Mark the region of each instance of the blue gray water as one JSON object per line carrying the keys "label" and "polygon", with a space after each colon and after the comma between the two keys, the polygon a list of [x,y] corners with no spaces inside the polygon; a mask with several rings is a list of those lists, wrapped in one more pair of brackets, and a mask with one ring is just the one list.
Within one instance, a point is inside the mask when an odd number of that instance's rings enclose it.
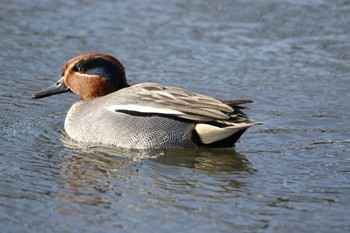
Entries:
{"label": "blue gray water", "polygon": [[[325,0],[196,1],[163,1],[159,0],[133,1],[87,1],[70,0],[62,1],[17,0],[1,2],[0,15],[0,203],[0,232],[278,232],[350,232],[350,64],[350,2],[346,0],[329,1]],[[205,150],[180,150],[145,152],[123,150],[112,148],[81,145],[71,141],[64,133],[63,125],[66,112],[78,98],[72,94],[64,94],[39,100],[30,100],[31,94],[59,79],[63,64],[73,56],[89,52],[107,53],[119,58],[125,65],[130,83],[153,81],[185,88],[222,99],[251,99],[256,102],[250,105],[249,116],[266,124],[249,129],[235,149]]]}

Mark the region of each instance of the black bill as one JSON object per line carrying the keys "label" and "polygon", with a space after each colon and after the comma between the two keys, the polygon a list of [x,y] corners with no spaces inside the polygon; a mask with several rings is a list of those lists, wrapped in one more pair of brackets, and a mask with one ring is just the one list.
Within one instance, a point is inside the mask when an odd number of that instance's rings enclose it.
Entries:
{"label": "black bill", "polygon": [[63,76],[61,79],[57,81],[54,85],[50,86],[39,91],[34,93],[32,96],[33,99],[42,98],[49,96],[66,92],[70,91],[70,90],[64,83]]}

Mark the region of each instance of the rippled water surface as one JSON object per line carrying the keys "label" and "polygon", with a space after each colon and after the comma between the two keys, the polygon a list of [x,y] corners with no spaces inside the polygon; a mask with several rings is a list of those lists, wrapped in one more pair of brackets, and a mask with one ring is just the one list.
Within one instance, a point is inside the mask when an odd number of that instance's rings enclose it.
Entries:
{"label": "rippled water surface", "polygon": [[[0,232],[350,232],[350,62],[350,2],[321,0],[259,1],[111,1],[3,1],[0,10],[0,176]],[[79,98],[70,93],[39,100],[30,100],[31,93],[58,80],[64,63],[73,56],[88,52],[107,53],[118,57],[125,65],[130,83],[153,81],[185,88],[222,99],[251,99],[256,102],[250,106],[249,116],[266,124],[249,129],[235,149],[199,150],[178,150],[143,152],[77,144],[69,139],[63,129],[64,118],[69,108]]]}

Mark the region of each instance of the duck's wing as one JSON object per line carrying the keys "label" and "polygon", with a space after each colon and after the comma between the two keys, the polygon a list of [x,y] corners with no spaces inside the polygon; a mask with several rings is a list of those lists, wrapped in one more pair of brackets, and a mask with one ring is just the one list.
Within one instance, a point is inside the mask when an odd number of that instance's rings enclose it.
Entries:
{"label": "duck's wing", "polygon": [[184,89],[170,86],[166,86],[156,83],[142,83],[125,88],[116,92],[119,104],[114,104],[110,107],[115,111],[124,112],[132,114],[153,114],[164,115],[197,122],[225,121],[229,121],[236,115],[244,118],[247,116],[239,110],[238,105],[248,103],[252,101],[244,100],[228,101],[224,102],[205,95],[198,94]]}

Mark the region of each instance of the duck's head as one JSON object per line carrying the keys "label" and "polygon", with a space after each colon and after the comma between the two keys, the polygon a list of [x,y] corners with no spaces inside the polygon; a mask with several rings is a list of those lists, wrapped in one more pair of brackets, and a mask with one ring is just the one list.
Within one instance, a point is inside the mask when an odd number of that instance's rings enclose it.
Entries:
{"label": "duck's head", "polygon": [[71,58],[63,68],[62,78],[53,85],[39,91],[33,94],[31,98],[41,98],[70,91],[80,96],[85,100],[88,100],[103,96],[128,86],[123,65],[115,58],[109,55],[103,54],[84,54]]}

